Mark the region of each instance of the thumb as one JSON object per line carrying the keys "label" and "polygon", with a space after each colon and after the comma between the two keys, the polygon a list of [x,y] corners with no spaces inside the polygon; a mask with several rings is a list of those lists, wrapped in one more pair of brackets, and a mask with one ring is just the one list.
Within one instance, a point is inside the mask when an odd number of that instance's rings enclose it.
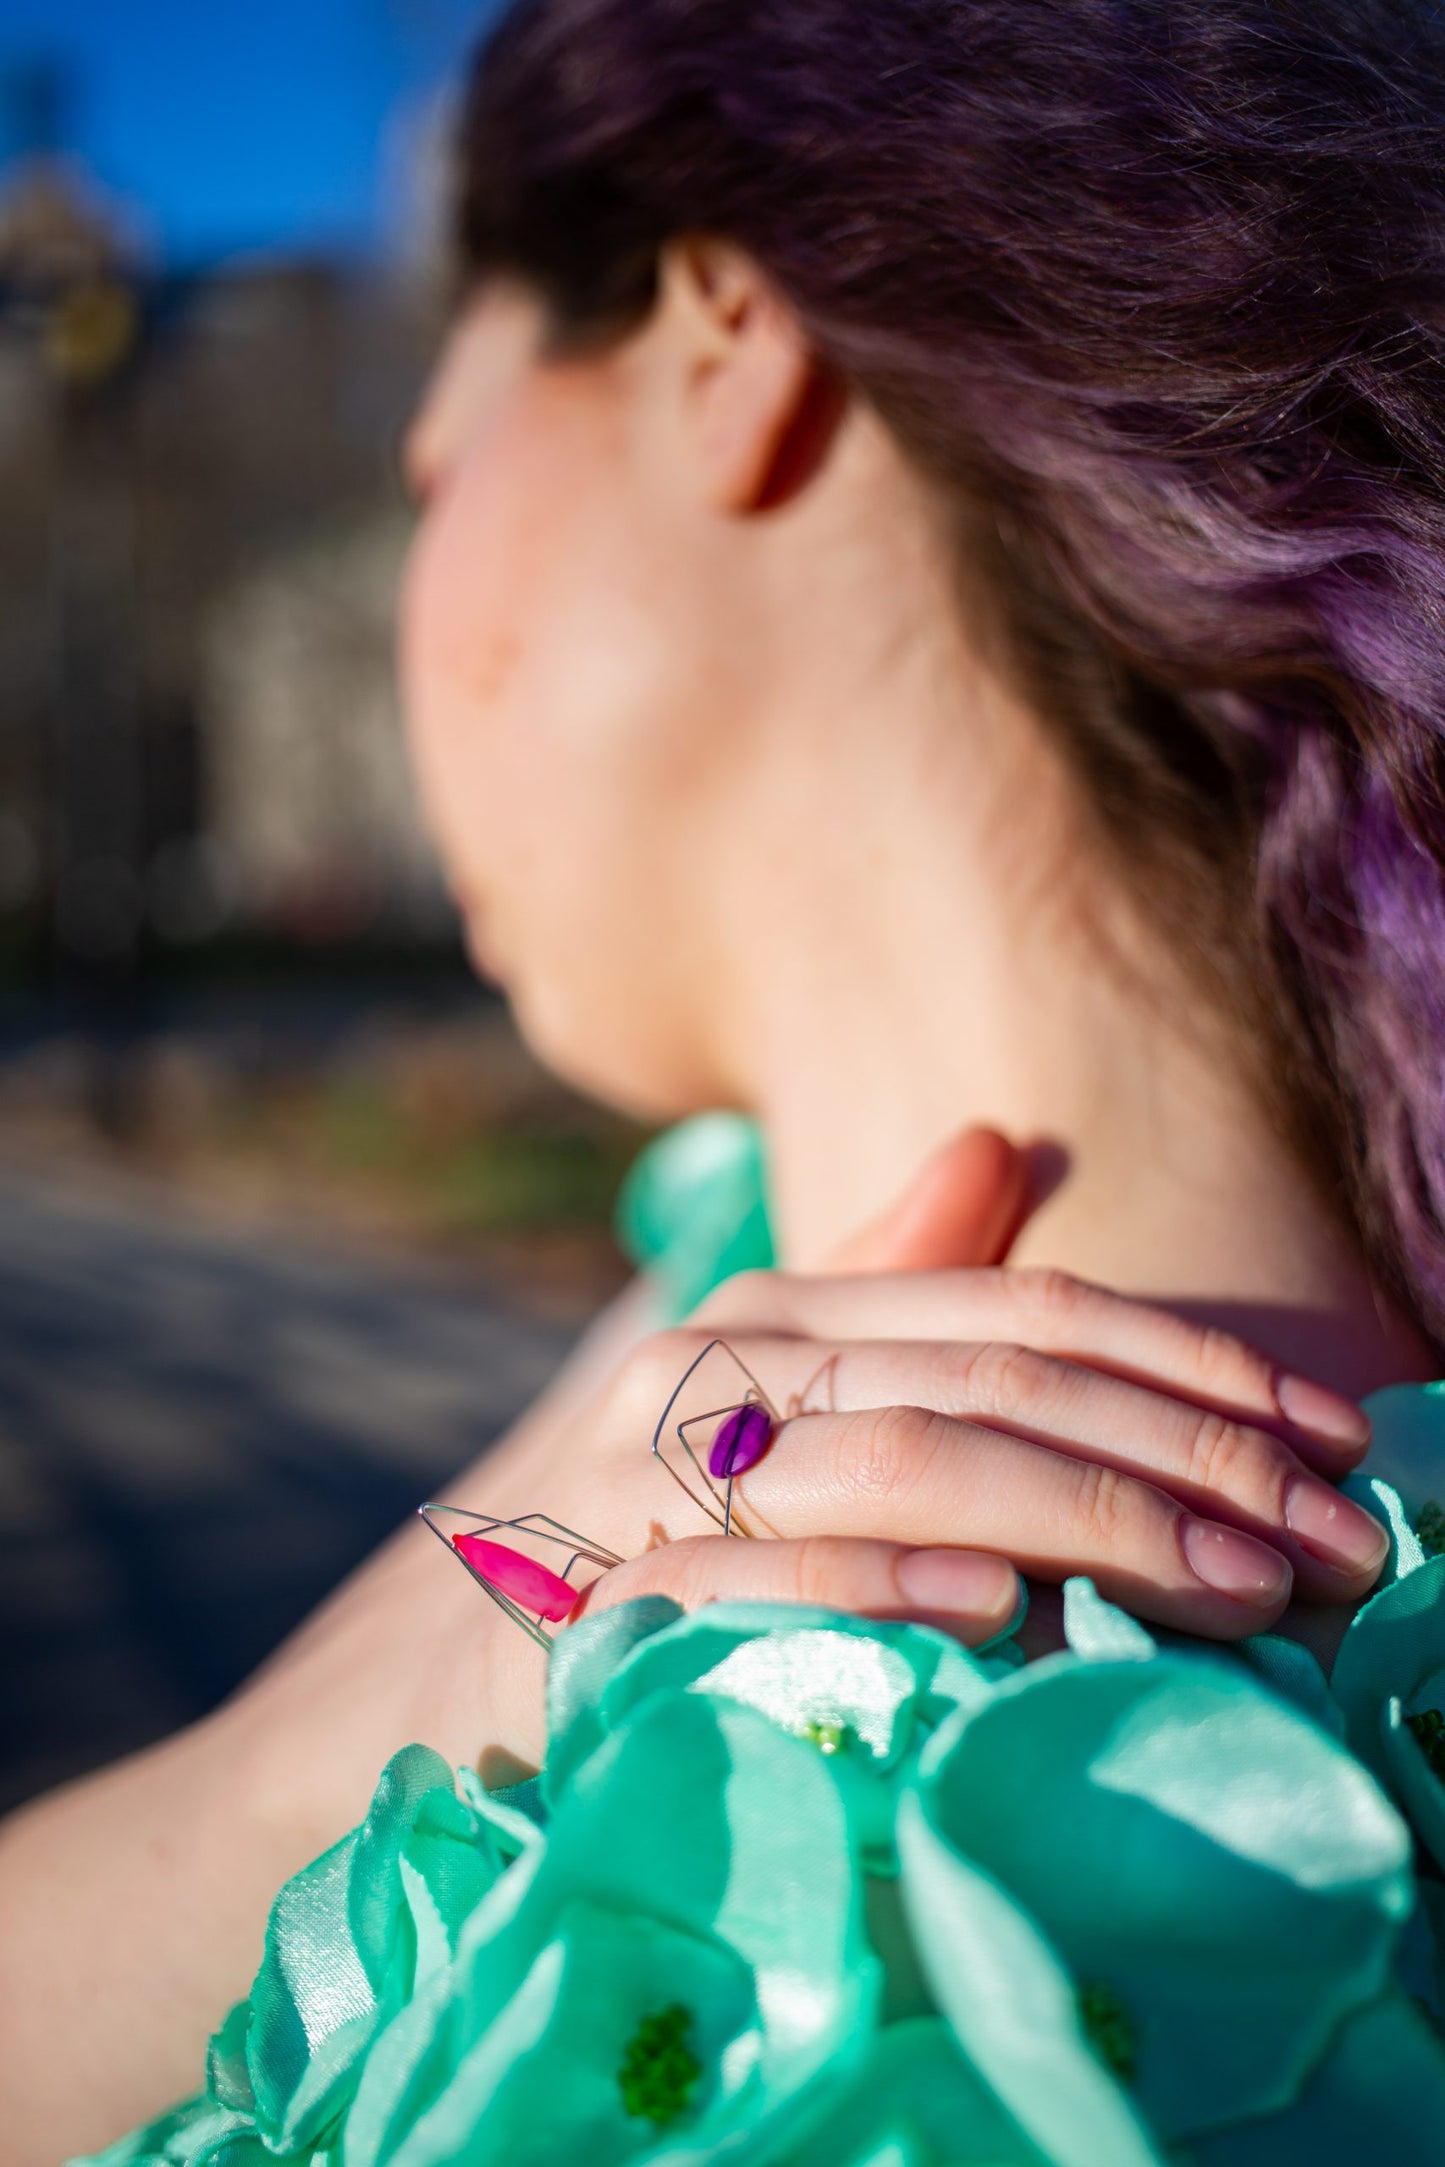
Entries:
{"label": "thumb", "polygon": [[834,1249],[824,1268],[839,1273],[994,1265],[1003,1261],[1025,1215],[1028,1180],[1027,1157],[1000,1133],[984,1126],[959,1131],[926,1159],[898,1198],[877,1217]]}

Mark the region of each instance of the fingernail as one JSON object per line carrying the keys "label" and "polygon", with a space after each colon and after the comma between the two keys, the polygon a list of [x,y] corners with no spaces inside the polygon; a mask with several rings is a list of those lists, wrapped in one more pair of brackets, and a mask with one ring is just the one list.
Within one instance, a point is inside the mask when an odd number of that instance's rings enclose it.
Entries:
{"label": "fingernail", "polygon": [[1367,1445],[1371,1435],[1371,1420],[1355,1403],[1309,1379],[1286,1372],[1278,1372],[1275,1379],[1275,1396],[1281,1412],[1294,1426],[1328,1442],[1357,1447]]}
{"label": "fingernail", "polygon": [[1019,1602],[1018,1574],[1006,1560],[988,1553],[946,1548],[924,1548],[904,1552],[894,1568],[898,1585],[907,1604],[920,1610],[987,1618],[1011,1616]]}
{"label": "fingernail", "polygon": [[1327,1564],[1353,1572],[1379,1569],[1389,1548],[1385,1529],[1368,1513],[1327,1484],[1299,1474],[1291,1478],[1284,1493],[1284,1523],[1307,1550]]}
{"label": "fingernail", "polygon": [[1287,1560],[1271,1547],[1234,1529],[1187,1514],[1181,1517],[1180,1541],[1188,1567],[1204,1585],[1254,1607],[1271,1607],[1289,1592],[1293,1574]]}

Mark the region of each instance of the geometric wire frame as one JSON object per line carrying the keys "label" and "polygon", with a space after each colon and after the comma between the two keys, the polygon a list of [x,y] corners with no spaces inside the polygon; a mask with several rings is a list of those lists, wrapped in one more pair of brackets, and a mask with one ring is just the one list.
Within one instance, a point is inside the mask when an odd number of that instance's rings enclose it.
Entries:
{"label": "geometric wire frame", "polygon": [[[715,1478],[709,1471],[708,1458],[712,1443],[724,1420],[745,1405],[761,1405],[776,1426],[781,1418],[756,1378],[726,1341],[716,1338],[707,1344],[685,1372],[661,1413],[651,1442],[652,1454],[724,1535],[751,1534],[734,1504],[734,1474]],[[675,1407],[698,1397],[712,1398],[722,1391],[732,1394],[723,1403],[682,1414],[672,1426],[679,1445],[664,1436]],[[692,1382],[696,1372],[713,1357],[705,1392]]]}
{"label": "geometric wire frame", "polygon": [[[487,1578],[452,1542],[450,1536],[431,1516],[443,1514],[468,1521],[478,1533],[486,1537],[500,1531],[522,1538],[521,1555],[529,1556],[527,1545],[540,1549],[567,1552],[565,1565],[547,1558],[546,1569],[569,1582],[574,1569],[583,1561],[596,1565],[599,1574],[623,1562],[616,1554],[543,1514],[531,1513],[509,1518],[496,1518],[445,1504],[425,1503],[417,1509],[426,1524],[501,1609],[526,1633],[545,1649],[550,1648],[554,1638],[539,1615],[531,1613]],[[578,1583],[579,1592],[598,1574]]]}

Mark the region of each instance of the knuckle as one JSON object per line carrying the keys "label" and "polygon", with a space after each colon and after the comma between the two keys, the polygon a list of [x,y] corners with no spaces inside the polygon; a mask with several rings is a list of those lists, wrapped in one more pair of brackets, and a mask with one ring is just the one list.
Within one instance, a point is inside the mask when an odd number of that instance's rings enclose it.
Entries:
{"label": "knuckle", "polygon": [[1193,1364],[1199,1383],[1206,1388],[1238,1381],[1240,1369],[1240,1347],[1233,1337],[1219,1326],[1209,1323],[1202,1323],[1192,1327],[1193,1345]]}
{"label": "knuckle", "polygon": [[1023,1296],[1026,1310],[1056,1327],[1080,1317],[1097,1298],[1097,1291],[1073,1275],[1054,1266],[1034,1266],[1025,1268],[1010,1276],[1024,1283],[1016,1289]]}
{"label": "knuckle", "polygon": [[1248,1435],[1239,1424],[1216,1411],[1200,1410],[1193,1415],[1188,1447],[1187,1472],[1191,1483],[1206,1491],[1228,1491],[1235,1486],[1235,1477],[1241,1460],[1248,1451]]}
{"label": "knuckle", "polygon": [[1188,1479],[1201,1490],[1264,1509],[1274,1517],[1282,1517],[1284,1483],[1290,1465],[1276,1441],[1248,1425],[1216,1413],[1201,1411],[1195,1418],[1189,1447]]}
{"label": "knuckle", "polygon": [[698,1607],[716,1593],[712,1578],[712,1552],[709,1538],[699,1537],[682,1539],[661,1545],[635,1562],[636,1578],[628,1593],[666,1594],[688,1610]]}
{"label": "knuckle", "polygon": [[1004,1341],[986,1341],[967,1351],[963,1364],[963,1383],[973,1409],[998,1413],[1013,1411],[1039,1398],[1049,1366],[1046,1358],[1019,1343]]}
{"label": "knuckle", "polygon": [[859,1410],[846,1418],[839,1442],[838,1466],[840,1478],[856,1497],[866,1501],[894,1497],[914,1482],[938,1450],[948,1430],[948,1419],[935,1410],[904,1404],[896,1404],[881,1408]]}
{"label": "knuckle", "polygon": [[823,1606],[836,1606],[847,1594],[847,1572],[852,1550],[846,1538],[817,1534],[801,1538],[789,1546],[791,1557],[791,1600]]}
{"label": "knuckle", "polygon": [[680,1325],[651,1333],[627,1350],[615,1374],[613,1386],[614,1405],[619,1416],[633,1422],[645,1419],[654,1423],[687,1367],[703,1351],[710,1335]]}
{"label": "knuckle", "polygon": [[1141,1487],[1113,1467],[1099,1462],[1079,1462],[1072,1501],[1077,1533],[1086,1540],[1090,1554],[1108,1558],[1124,1546],[1136,1502],[1136,1491]]}
{"label": "knuckle", "polygon": [[710,1291],[690,1312],[692,1321],[701,1322],[768,1316],[780,1306],[785,1275],[769,1268],[754,1267],[732,1273]]}

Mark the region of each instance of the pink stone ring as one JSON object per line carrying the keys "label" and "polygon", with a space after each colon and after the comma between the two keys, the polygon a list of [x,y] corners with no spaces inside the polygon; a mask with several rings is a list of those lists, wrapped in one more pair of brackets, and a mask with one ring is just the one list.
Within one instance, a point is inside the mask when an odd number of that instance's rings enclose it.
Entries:
{"label": "pink stone ring", "polygon": [[761,1459],[771,1444],[781,1418],[753,1374],[723,1339],[711,1340],[689,1366],[662,1411],[651,1441],[651,1452],[706,1515],[728,1535],[751,1533],[736,1509],[733,1483]]}
{"label": "pink stone ring", "polygon": [[[734,1481],[760,1461],[772,1442],[780,1419],[758,1382],[725,1341],[714,1338],[691,1363],[665,1405],[651,1441],[651,1453],[725,1535],[750,1534],[735,1508]],[[454,1506],[428,1502],[418,1507],[419,1515],[499,1607],[541,1647],[551,1648],[554,1627],[568,1621],[588,1584],[623,1561],[614,1552],[539,1512],[501,1519]]]}
{"label": "pink stone ring", "polygon": [[[545,1628],[566,1621],[589,1582],[623,1561],[613,1552],[540,1513],[501,1519],[446,1505],[427,1503],[418,1508],[420,1516],[506,1614],[537,1643],[548,1649],[554,1636]],[[449,1528],[439,1524],[439,1516],[470,1524],[464,1528]]]}

